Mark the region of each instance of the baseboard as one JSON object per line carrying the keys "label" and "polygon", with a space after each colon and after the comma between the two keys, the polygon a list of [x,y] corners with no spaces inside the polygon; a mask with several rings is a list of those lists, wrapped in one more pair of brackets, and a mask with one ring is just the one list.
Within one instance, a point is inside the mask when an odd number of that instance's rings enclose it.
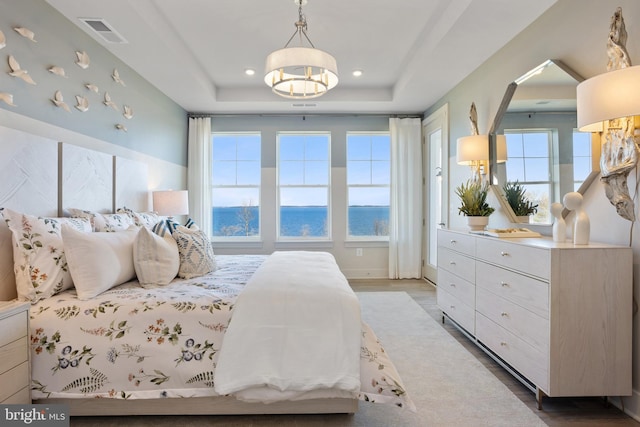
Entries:
{"label": "baseboard", "polygon": [[352,269],[346,268],[342,270],[343,274],[345,275],[347,279],[388,279],[388,269]]}
{"label": "baseboard", "polygon": [[619,397],[608,397],[611,404],[615,406],[634,419],[640,422],[640,391],[633,390],[631,396]]}

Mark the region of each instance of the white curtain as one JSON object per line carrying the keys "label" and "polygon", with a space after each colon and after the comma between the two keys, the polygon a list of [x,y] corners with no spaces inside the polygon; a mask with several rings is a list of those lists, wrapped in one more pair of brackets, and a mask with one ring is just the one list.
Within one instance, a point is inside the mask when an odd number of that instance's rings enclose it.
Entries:
{"label": "white curtain", "polygon": [[391,166],[389,232],[389,279],[421,278],[422,220],[422,161],[421,138],[421,120],[417,118],[390,118],[389,124],[391,139]]}
{"label": "white curtain", "polygon": [[211,191],[209,183],[211,178],[211,121],[209,117],[203,118],[189,118],[188,137],[188,163],[187,184],[189,192],[189,208],[190,216],[207,235],[211,235],[212,229],[212,220]]}

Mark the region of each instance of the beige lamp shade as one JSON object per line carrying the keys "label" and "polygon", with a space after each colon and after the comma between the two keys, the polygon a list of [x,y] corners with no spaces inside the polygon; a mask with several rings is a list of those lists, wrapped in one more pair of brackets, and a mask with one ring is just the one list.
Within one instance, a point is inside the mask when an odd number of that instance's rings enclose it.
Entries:
{"label": "beige lamp shade", "polygon": [[463,137],[457,139],[457,163],[463,165],[472,165],[476,164],[480,161],[487,161],[489,158],[489,141],[487,135],[472,135]]}
{"label": "beige lamp shade", "polygon": [[496,137],[496,157],[497,163],[502,163],[506,162],[508,158],[507,151],[506,136],[502,134],[498,134]]}
{"label": "beige lamp shade", "polygon": [[596,132],[604,130],[602,122],[619,118],[640,115],[640,65],[607,72],[581,82],[577,87],[577,125],[579,130],[587,132]]}
{"label": "beige lamp shade", "polygon": [[155,191],[152,193],[153,201],[153,208],[159,215],[168,216],[186,215],[189,213],[188,190],[182,190],[176,191],[168,190],[166,191]]}

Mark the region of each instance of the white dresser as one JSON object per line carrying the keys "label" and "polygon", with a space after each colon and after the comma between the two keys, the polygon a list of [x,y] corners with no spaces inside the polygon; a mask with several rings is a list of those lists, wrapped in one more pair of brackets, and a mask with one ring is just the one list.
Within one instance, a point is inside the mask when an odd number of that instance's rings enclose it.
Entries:
{"label": "white dresser", "polygon": [[29,344],[29,303],[14,301],[10,302],[0,301],[0,404],[31,404],[30,383]]}
{"label": "white dresser", "polygon": [[438,233],[438,267],[437,302],[444,315],[454,321],[472,339],[536,392],[539,408],[543,396],[623,396],[632,394],[632,253],[631,248],[602,244],[577,245],[553,242],[550,238],[528,238],[504,239],[442,229]]}

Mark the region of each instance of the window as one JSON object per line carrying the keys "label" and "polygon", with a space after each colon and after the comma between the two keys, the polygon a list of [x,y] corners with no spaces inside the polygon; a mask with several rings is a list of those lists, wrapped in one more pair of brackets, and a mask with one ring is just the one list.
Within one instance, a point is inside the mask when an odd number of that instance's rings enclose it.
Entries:
{"label": "window", "polygon": [[290,133],[282,132],[277,135],[278,153],[278,234],[280,238],[328,239],[330,235],[329,199],[330,189],[330,132]]}
{"label": "window", "polygon": [[260,236],[260,195],[261,173],[261,135],[257,133],[213,133],[212,140],[212,196],[213,236],[217,239],[234,238],[255,239]]}
{"label": "window", "polygon": [[573,136],[573,169],[574,191],[577,191],[581,185],[590,173],[592,168],[591,145],[591,134],[586,132],[580,132],[574,129]]}
{"label": "window", "polygon": [[553,182],[551,160],[552,130],[505,130],[507,144],[508,160],[506,168],[507,181],[517,181],[526,188],[526,194],[534,204],[538,204],[538,213],[530,218],[533,223],[548,223],[552,222],[549,211],[551,197],[553,189]]}
{"label": "window", "polygon": [[381,238],[388,239],[389,231],[390,175],[390,133],[347,133],[347,149],[348,233],[348,238]]}

